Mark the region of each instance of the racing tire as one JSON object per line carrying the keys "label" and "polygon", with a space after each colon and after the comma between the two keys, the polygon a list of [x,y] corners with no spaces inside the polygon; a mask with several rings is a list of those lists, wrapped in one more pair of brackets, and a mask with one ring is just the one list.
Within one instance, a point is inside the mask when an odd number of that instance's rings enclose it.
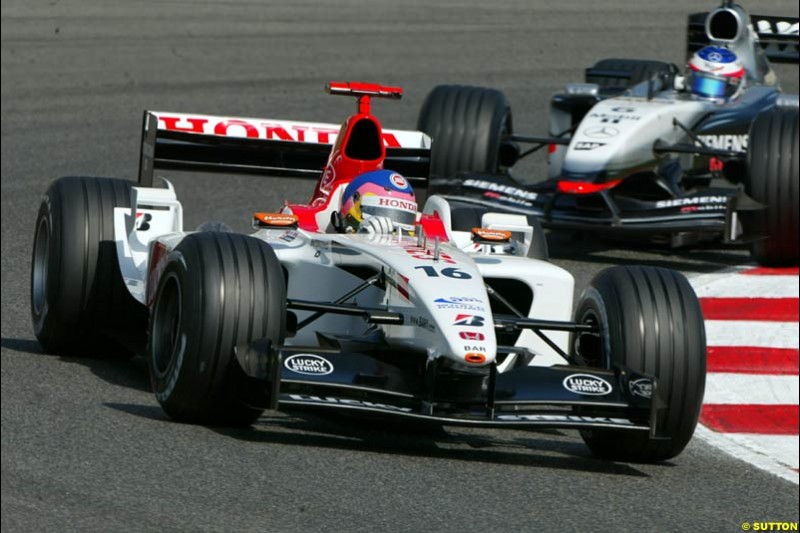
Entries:
{"label": "racing tire", "polygon": [[420,111],[417,127],[433,139],[430,171],[431,177],[451,177],[461,172],[474,172],[497,173],[499,169],[502,136],[512,132],[512,121],[511,110],[503,93],[498,90],[478,87],[451,85],[442,85],[434,88],[428,95]]}
{"label": "racing tire", "polygon": [[234,351],[237,346],[264,339],[275,345],[283,343],[286,332],[286,285],[281,265],[271,247],[261,240],[241,234],[225,232],[202,232],[188,235],[170,252],[159,282],[150,322],[147,346],[147,359],[152,389],[165,412],[175,421],[220,426],[250,426],[269,404],[265,381],[247,376],[239,364]]}
{"label": "racing tire", "polygon": [[114,234],[114,208],[130,208],[132,182],[118,179],[90,177],[63,177],[53,182],[43,196],[36,223],[31,266],[31,311],[34,333],[43,349],[49,353],[111,357],[131,356],[137,347],[143,347],[147,324],[147,308],[133,298],[126,287],[120,271]]}
{"label": "racing tire", "polygon": [[579,362],[591,366],[606,368],[618,365],[656,377],[658,396],[666,407],[659,410],[656,426],[658,439],[651,439],[648,433],[607,430],[582,431],[581,435],[593,454],[602,458],[632,462],[651,462],[667,460],[678,455],[689,442],[697,425],[704,394],[706,373],[706,348],[703,315],[696,295],[683,274],[668,269],[648,267],[620,266],[607,269],[595,276],[583,294],[576,310],[576,322],[593,323],[600,328],[600,337],[588,338],[574,337],[574,351]]}
{"label": "racing tire", "polygon": [[585,71],[585,82],[597,84],[603,93],[608,94],[620,93],[625,90],[644,81],[657,78],[662,79],[666,87],[671,87],[677,70],[675,66],[669,63],[653,60],[608,58],[599,61],[592,67]]}
{"label": "racing tire", "polygon": [[800,251],[800,235],[798,229],[800,222],[800,212],[798,208],[800,176],[798,170],[800,159],[798,155],[798,110],[778,109],[758,115],[751,125],[749,134],[747,194],[755,200],[765,205],[765,210],[755,212],[753,216],[754,233],[765,238],[755,241],[751,246],[751,256],[760,264],[767,266],[797,265]]}

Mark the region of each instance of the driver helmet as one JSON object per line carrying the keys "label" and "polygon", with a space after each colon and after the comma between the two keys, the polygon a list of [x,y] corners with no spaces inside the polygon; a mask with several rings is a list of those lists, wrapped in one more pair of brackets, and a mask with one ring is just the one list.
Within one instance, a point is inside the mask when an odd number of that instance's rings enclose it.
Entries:
{"label": "driver helmet", "polygon": [[361,174],[349,183],[344,192],[340,214],[344,231],[351,232],[357,232],[361,224],[370,217],[374,216],[389,217],[392,221],[394,226],[410,233],[414,230],[417,212],[417,205],[414,193],[407,179],[398,173],[388,170],[377,170]]}
{"label": "driver helmet", "polygon": [[704,98],[727,100],[736,94],[744,78],[745,69],[735,53],[725,48],[716,46],[706,46],[696,52],[689,61],[688,86],[690,90],[694,95]]}

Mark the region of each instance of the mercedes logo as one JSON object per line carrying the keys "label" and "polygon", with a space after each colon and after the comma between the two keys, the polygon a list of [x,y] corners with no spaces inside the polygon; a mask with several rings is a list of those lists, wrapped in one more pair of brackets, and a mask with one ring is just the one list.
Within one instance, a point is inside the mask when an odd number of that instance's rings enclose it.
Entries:
{"label": "mercedes logo", "polygon": [[583,131],[584,135],[591,138],[609,138],[615,136],[619,133],[619,130],[613,127],[609,126],[596,126],[594,127],[590,127]]}
{"label": "mercedes logo", "polygon": [[722,54],[718,52],[711,52],[708,56],[708,60],[714,62],[721,62],[723,58],[722,59]]}

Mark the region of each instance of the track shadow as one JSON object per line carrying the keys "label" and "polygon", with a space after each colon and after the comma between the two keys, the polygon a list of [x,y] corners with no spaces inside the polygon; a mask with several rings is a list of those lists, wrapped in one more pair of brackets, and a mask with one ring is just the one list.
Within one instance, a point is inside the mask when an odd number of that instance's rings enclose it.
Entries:
{"label": "track shadow", "polygon": [[145,392],[150,392],[150,386],[147,374],[146,362],[143,357],[121,358],[109,357],[101,355],[97,356],[66,356],[46,353],[36,340],[28,339],[3,337],[0,341],[2,348],[30,354],[49,357],[64,363],[81,365],[87,367],[94,375],[111,384]]}
{"label": "track shadow", "polygon": [[13,351],[38,355],[43,355],[45,354],[38,342],[32,339],[26,339],[2,337],[0,340],[0,346],[4,349],[15,350]]}
{"label": "track shadow", "polygon": [[[583,443],[565,440],[563,432],[552,430],[526,432],[524,437],[501,438],[497,430],[478,433],[464,431],[452,432],[439,428],[429,428],[383,423],[374,424],[368,421],[337,416],[326,416],[306,411],[291,410],[279,413],[269,412],[249,428],[206,427],[206,429],[226,437],[247,442],[331,449],[353,452],[388,454],[401,456],[434,458],[460,461],[599,473],[636,477],[650,477],[645,473],[630,465],[601,460],[593,457]],[[157,421],[168,420],[159,407],[148,405],[105,403],[107,407],[136,416]]]}
{"label": "track shadow", "polygon": [[169,417],[164,412],[159,406],[155,405],[129,404],[107,402],[102,405],[109,408],[129,414],[142,418],[159,421],[170,421]]}
{"label": "track shadow", "polygon": [[472,432],[443,430],[421,431],[395,425],[391,431],[382,423],[370,428],[368,422],[361,420],[356,424],[338,417],[328,419],[306,413],[293,413],[290,417],[269,415],[261,418],[253,427],[244,429],[210,428],[217,433],[243,441],[338,449],[351,451],[485,463],[563,470],[592,472],[635,477],[649,477],[645,473],[629,465],[604,461],[592,457],[583,443],[564,440],[558,432],[528,432],[524,438],[505,439],[496,437],[500,432],[496,430],[476,434]]}
{"label": "track shadow", "polygon": [[87,367],[93,374],[108,383],[142,392],[151,393],[151,390],[145,358],[139,356],[128,359],[109,359],[59,356],[59,360],[65,363],[76,364]]}

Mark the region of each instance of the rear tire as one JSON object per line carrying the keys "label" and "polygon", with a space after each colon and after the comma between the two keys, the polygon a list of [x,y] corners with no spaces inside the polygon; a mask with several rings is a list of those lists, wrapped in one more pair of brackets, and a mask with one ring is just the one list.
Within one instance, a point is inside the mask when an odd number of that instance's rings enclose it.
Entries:
{"label": "rear tire", "polygon": [[701,309],[695,293],[683,275],[671,270],[660,268],[622,266],[605,269],[594,278],[583,294],[576,311],[576,322],[593,323],[600,327],[600,336],[593,339],[576,338],[574,350],[580,362],[589,366],[608,368],[615,364],[657,377],[657,394],[668,406],[660,412],[657,422],[658,435],[669,438],[665,440],[651,440],[647,434],[605,430],[582,431],[582,437],[594,454],[607,459],[638,462],[662,461],[677,456],[691,439],[697,424],[704,394],[706,371],[706,351],[704,323]]}
{"label": "rear tire", "polygon": [[258,418],[269,403],[264,382],[247,376],[238,363],[234,350],[236,346],[266,338],[273,344],[282,344],[286,333],[286,287],[281,266],[271,246],[253,237],[227,232],[202,232],[186,236],[170,254],[164,271],[160,277],[151,319],[147,349],[147,358],[152,388],[165,412],[176,421],[211,425],[248,426]]}
{"label": "rear tire", "polygon": [[63,177],[52,183],[43,197],[36,224],[31,271],[31,310],[34,332],[44,350],[51,353],[104,356],[131,356],[135,346],[143,344],[147,321],[147,309],[132,297],[124,283],[120,272],[114,237],[114,211],[115,207],[130,208],[132,182],[117,179],[85,177]]}
{"label": "rear tire", "polygon": [[752,198],[766,206],[766,210],[754,213],[754,233],[767,237],[751,244],[751,255],[760,264],[769,266],[796,265],[799,257],[800,239],[798,228],[800,221],[798,205],[800,193],[797,186],[800,182],[798,148],[798,112],[794,110],[777,109],[757,116],[751,125],[749,136],[748,163],[749,175],[746,184],[746,191]]}
{"label": "rear tire", "polygon": [[430,177],[451,177],[461,172],[471,171],[490,173],[497,173],[499,169],[499,152],[503,135],[512,132],[511,110],[502,92],[494,89],[453,85],[442,85],[436,87],[429,93],[420,111],[417,128],[430,136],[433,142]]}

